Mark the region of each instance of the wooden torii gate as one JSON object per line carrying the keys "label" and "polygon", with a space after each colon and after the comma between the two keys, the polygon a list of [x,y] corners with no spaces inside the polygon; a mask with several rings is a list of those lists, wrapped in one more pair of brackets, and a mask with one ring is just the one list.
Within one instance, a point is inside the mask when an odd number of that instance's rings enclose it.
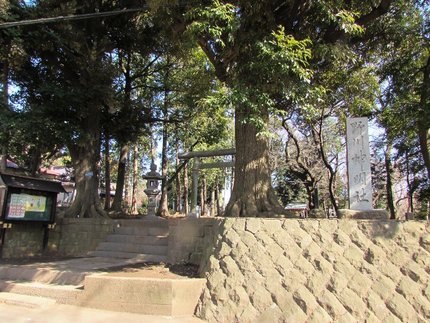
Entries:
{"label": "wooden torii gate", "polygon": [[183,153],[178,155],[179,159],[187,161],[194,158],[194,161],[192,171],[192,192],[191,211],[193,215],[197,215],[197,207],[198,187],[198,183],[199,171],[202,169],[223,168],[234,167],[234,161],[225,162],[201,163],[201,158],[208,157],[217,157],[222,156],[235,155],[236,151],[234,147],[229,149],[225,149],[208,151],[195,151]]}

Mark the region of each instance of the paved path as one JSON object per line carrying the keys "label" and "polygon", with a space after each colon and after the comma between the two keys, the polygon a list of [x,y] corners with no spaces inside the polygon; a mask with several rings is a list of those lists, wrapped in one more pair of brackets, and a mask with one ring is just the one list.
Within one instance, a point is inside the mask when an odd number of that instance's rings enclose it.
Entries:
{"label": "paved path", "polygon": [[[61,323],[126,322],[161,323],[165,322],[180,323],[200,323],[205,322],[195,317],[189,316],[185,317],[155,316],[124,312],[118,312],[56,303],[54,299],[13,293],[7,293],[8,289],[0,290],[0,322],[8,322],[19,323],[27,322],[50,323]],[[120,267],[139,263],[139,261],[98,257],[90,257],[86,258],[58,259],[33,261],[13,260],[0,263],[0,279],[11,280],[17,280],[50,283],[59,283],[75,285],[82,284],[85,274],[98,273]]]}
{"label": "paved path", "polygon": [[44,305],[41,297],[37,306],[29,306],[26,302],[22,303],[17,302],[14,304],[0,303],[0,322],[26,323],[30,322],[39,323],[104,323],[108,322],[147,323],[202,323],[205,321],[192,317],[188,317],[182,318],[178,317],[154,316],[130,313],[109,311],[68,305],[54,304],[48,300]]}

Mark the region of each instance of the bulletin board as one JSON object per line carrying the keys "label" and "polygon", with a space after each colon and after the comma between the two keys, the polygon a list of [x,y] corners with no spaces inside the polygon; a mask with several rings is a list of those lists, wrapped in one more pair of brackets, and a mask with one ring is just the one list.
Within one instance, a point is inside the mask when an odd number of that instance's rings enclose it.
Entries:
{"label": "bulletin board", "polygon": [[10,221],[27,221],[48,222],[52,222],[55,209],[56,194],[48,192],[35,191],[15,188],[10,188],[7,195],[4,215],[4,219]]}

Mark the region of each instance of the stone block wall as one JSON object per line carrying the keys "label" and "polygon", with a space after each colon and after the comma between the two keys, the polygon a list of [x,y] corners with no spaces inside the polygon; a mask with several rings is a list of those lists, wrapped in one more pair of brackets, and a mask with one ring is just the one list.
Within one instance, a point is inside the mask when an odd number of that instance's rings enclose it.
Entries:
{"label": "stone block wall", "polygon": [[[76,218],[63,218],[58,225],[59,233],[58,240],[50,239],[50,246],[49,244],[50,251],[56,252],[60,256],[86,256],[90,251],[94,251],[99,243],[103,241],[107,235],[113,232],[114,228],[118,223],[118,221],[100,218],[86,218],[82,219]],[[52,244],[58,241],[57,248]]]}
{"label": "stone block wall", "polygon": [[85,256],[89,252],[94,250],[100,242],[104,240],[107,235],[113,231],[117,221],[106,219],[78,219],[64,218],[57,220],[55,228],[49,231],[49,236],[47,248],[43,251],[44,224],[39,223],[14,223],[11,229],[7,229],[2,250],[2,258],[19,258],[39,256]]}
{"label": "stone block wall", "polygon": [[[124,225],[129,220],[122,220],[82,218],[63,218],[57,220],[55,228],[49,231],[49,236],[47,248],[43,250],[43,242],[44,228],[43,224],[37,223],[21,223],[13,224],[12,228],[7,230],[3,250],[2,258],[20,258],[36,256],[86,256],[90,251],[94,251],[100,242],[104,241],[107,235],[113,232],[116,225]],[[169,219],[168,256],[169,263],[189,263],[197,265],[201,262],[204,241],[208,233],[212,233],[213,218],[201,218],[197,219],[189,218],[183,218],[179,219]]]}
{"label": "stone block wall", "polygon": [[44,234],[44,225],[39,223],[14,223],[10,229],[6,229],[4,233],[4,244],[2,250],[2,258],[15,258],[30,257],[42,254]]}
{"label": "stone block wall", "polygon": [[197,309],[197,315],[210,322],[425,322],[430,321],[430,222],[409,221],[405,222],[372,220],[286,219],[261,219],[257,218],[237,219],[226,218],[214,221],[213,234],[206,237],[201,270],[207,278],[207,284]]}
{"label": "stone block wall", "polygon": [[178,219],[170,219],[169,223],[168,260],[169,263],[189,263],[197,265],[201,263],[204,242],[208,233],[212,233],[212,227],[214,223],[214,218],[180,218]]}

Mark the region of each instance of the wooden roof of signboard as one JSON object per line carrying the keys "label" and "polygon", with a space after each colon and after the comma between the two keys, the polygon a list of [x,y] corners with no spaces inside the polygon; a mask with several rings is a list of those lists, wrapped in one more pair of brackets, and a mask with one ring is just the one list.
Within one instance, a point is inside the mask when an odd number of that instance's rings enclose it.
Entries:
{"label": "wooden roof of signboard", "polygon": [[66,192],[61,183],[60,182],[50,181],[40,179],[10,175],[4,174],[0,174],[0,182],[3,182],[7,187],[21,188],[34,190],[58,193],[62,192]]}

